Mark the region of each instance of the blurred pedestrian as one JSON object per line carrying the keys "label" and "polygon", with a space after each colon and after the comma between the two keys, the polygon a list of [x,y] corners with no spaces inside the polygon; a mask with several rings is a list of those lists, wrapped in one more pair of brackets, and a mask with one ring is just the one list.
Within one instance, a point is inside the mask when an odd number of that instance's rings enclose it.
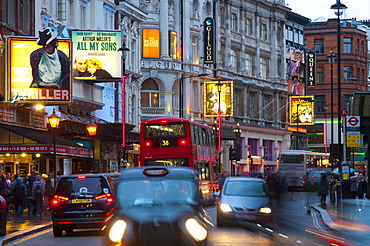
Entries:
{"label": "blurred pedestrian", "polygon": [[50,173],[48,177],[47,177],[45,181],[46,181],[46,185],[45,186],[47,199],[48,203],[48,207],[50,207],[50,202],[52,199],[52,198],[54,195],[56,183],[56,178],[54,177],[54,173]]}
{"label": "blurred pedestrian", "polygon": [[328,193],[328,189],[329,185],[326,174],[323,174],[320,181],[320,187],[319,185],[318,195],[321,196],[320,200],[322,209],[323,208],[326,208],[326,197]]}
{"label": "blurred pedestrian", "polygon": [[24,181],[25,185],[26,185],[27,195],[27,203],[28,213],[32,213],[35,214],[35,202],[34,198],[32,194],[32,187],[35,180],[36,180],[37,172],[33,171],[31,176],[31,173],[28,173]]}
{"label": "blurred pedestrian", "polygon": [[32,195],[34,199],[35,203],[35,208],[36,216],[41,216],[42,210],[43,200],[43,196],[45,192],[45,189],[43,181],[41,180],[41,176],[37,174],[36,179],[33,183],[32,190]]}
{"label": "blurred pedestrian", "polygon": [[364,199],[368,199],[366,198],[367,190],[367,183],[365,179],[364,178],[364,174],[361,172],[359,172],[358,175],[358,179],[357,194],[356,199],[362,198]]}
{"label": "blurred pedestrian", "polygon": [[14,208],[16,212],[17,216],[19,216],[23,214],[23,211],[26,206],[26,198],[27,200],[26,191],[26,187],[24,183],[23,184],[22,179],[21,177],[17,177],[15,183],[13,187],[14,204]]}
{"label": "blurred pedestrian", "polygon": [[7,204],[7,213],[9,210],[10,203],[11,201],[11,197],[12,193],[10,188],[8,184],[4,175],[2,174],[0,177],[0,195],[6,200]]}

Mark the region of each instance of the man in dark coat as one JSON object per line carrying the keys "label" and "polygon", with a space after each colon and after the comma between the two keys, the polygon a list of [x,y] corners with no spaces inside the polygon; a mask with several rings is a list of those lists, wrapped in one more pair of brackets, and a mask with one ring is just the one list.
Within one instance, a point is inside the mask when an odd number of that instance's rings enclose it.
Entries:
{"label": "man in dark coat", "polygon": [[321,178],[320,183],[318,194],[322,198],[320,199],[321,203],[321,207],[324,208],[326,207],[326,197],[328,193],[328,188],[329,184],[327,179],[327,175],[325,174],[323,174]]}
{"label": "man in dark coat", "polygon": [[362,198],[366,199],[367,189],[367,183],[365,179],[364,180],[364,175],[361,171],[358,175],[358,180],[359,180],[357,188],[357,194],[356,198],[358,199],[359,197],[360,199]]}
{"label": "man in dark coat", "polygon": [[39,31],[39,38],[36,43],[43,46],[43,47],[32,52],[30,56],[30,60],[32,71],[33,80],[30,86],[32,88],[39,88],[62,89],[69,89],[70,85],[70,60],[62,51],[57,49],[58,44],[57,37],[57,30],[48,27],[43,30]]}

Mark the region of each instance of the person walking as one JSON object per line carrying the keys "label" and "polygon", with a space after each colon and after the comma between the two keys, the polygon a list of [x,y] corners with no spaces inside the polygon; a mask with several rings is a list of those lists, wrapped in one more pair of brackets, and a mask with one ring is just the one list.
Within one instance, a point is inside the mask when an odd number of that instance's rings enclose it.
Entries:
{"label": "person walking", "polygon": [[364,174],[361,172],[359,172],[358,175],[358,179],[357,192],[356,199],[363,198],[363,199],[367,199],[366,195],[367,193],[367,183],[365,179],[364,178]]}
{"label": "person walking", "polygon": [[321,196],[320,200],[322,209],[323,208],[326,208],[326,197],[328,193],[328,185],[327,175],[325,174],[323,174],[320,181],[319,192],[318,190],[318,195]]}
{"label": "person walking", "polygon": [[45,179],[46,183],[45,186],[47,199],[48,203],[48,207],[50,207],[50,202],[52,199],[52,198],[54,195],[56,183],[56,178],[54,177],[54,173],[50,173],[48,177]]}
{"label": "person walking", "polygon": [[39,217],[41,216],[42,209],[43,203],[43,196],[45,192],[44,182],[41,180],[41,176],[37,174],[36,179],[33,183],[32,190],[32,196],[34,197],[35,203],[35,208],[36,216]]}
{"label": "person walking", "polygon": [[24,183],[23,184],[22,179],[21,177],[17,177],[15,181],[15,183],[13,187],[14,207],[14,208],[16,212],[17,216],[21,216],[25,207],[27,197],[26,194],[26,187]]}
{"label": "person walking", "polygon": [[6,200],[7,204],[7,212],[9,211],[9,207],[11,202],[11,197],[12,193],[10,188],[8,184],[4,175],[2,174],[0,177],[0,195]]}

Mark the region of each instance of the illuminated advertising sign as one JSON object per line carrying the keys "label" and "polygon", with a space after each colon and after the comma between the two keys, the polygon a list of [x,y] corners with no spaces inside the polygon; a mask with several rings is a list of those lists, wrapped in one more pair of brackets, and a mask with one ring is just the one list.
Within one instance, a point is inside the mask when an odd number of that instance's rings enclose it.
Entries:
{"label": "illuminated advertising sign", "polygon": [[290,99],[290,125],[314,125],[314,114],[315,116],[314,107],[314,96],[291,96]]}
{"label": "illuminated advertising sign", "polygon": [[[204,83],[204,96],[203,100],[204,110],[204,117],[217,117],[219,108],[220,106],[220,116],[224,117],[227,116],[233,116],[233,81],[219,81],[223,84],[220,86],[218,86],[218,81],[208,81]],[[219,96],[221,100],[219,101]],[[219,92],[220,89],[220,94]]]}
{"label": "illuminated advertising sign", "polygon": [[316,56],[314,51],[310,51],[308,54],[308,72],[307,76],[308,80],[308,87],[315,87],[316,83],[315,84],[316,68]]}
{"label": "illuminated advertising sign", "polygon": [[[39,39],[33,38],[10,37],[8,40],[8,48],[10,55],[10,64],[9,68],[10,82],[10,98],[11,103],[32,103],[59,104],[70,103],[72,97],[70,73],[70,41],[66,40],[58,39],[57,44],[56,52],[51,55],[45,55],[45,50],[42,45],[38,45]],[[54,36],[49,35],[45,37],[51,40]]]}
{"label": "illuminated advertising sign", "polygon": [[72,68],[73,78],[86,80],[87,79],[105,79],[108,81],[113,78],[119,78],[121,75],[121,70],[122,66],[121,59],[122,53],[117,50],[122,47],[121,31],[105,31],[97,30],[93,31],[89,30],[73,30],[71,35],[73,47],[72,48]]}
{"label": "illuminated advertising sign", "polygon": [[160,58],[160,30],[158,29],[143,29],[143,41],[142,45],[143,49],[143,53],[142,57],[145,58]]}
{"label": "illuminated advertising sign", "polygon": [[214,64],[214,22],[212,18],[209,17],[205,19],[204,24],[204,50],[205,56],[204,63],[207,64]]}
{"label": "illuminated advertising sign", "polygon": [[286,56],[287,67],[286,76],[288,84],[288,90],[292,95],[297,96],[301,96],[305,95],[305,59],[305,55],[304,57],[305,52],[302,50],[294,48],[295,47],[286,46],[285,54]]}
{"label": "illuminated advertising sign", "polygon": [[170,31],[169,34],[170,43],[169,45],[170,57],[174,60],[176,60],[178,56],[177,55],[177,33],[174,31]]}

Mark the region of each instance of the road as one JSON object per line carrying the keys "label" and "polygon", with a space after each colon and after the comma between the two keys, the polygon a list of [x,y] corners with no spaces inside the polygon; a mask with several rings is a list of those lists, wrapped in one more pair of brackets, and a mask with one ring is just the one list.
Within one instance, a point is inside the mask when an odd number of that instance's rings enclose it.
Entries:
{"label": "road", "polygon": [[[278,200],[274,200],[275,204],[275,208],[278,216],[276,222],[268,227],[261,225],[243,223],[239,226],[225,227],[210,226],[209,231],[208,246],[222,246],[269,245],[333,245],[328,241],[335,242],[345,241],[345,239],[329,230],[322,222],[320,216],[314,211],[308,214],[305,207],[309,202],[317,202],[318,198],[315,192],[307,192],[301,194],[297,193],[290,197],[290,194],[285,194]],[[53,237],[52,230],[50,229],[13,242],[7,245],[30,245],[77,246],[90,245],[88,246],[102,245],[103,237],[102,232],[94,230],[76,230],[72,233],[64,233],[63,237],[59,238]],[[212,218],[212,223],[216,224],[216,211],[215,206],[205,208]]]}

